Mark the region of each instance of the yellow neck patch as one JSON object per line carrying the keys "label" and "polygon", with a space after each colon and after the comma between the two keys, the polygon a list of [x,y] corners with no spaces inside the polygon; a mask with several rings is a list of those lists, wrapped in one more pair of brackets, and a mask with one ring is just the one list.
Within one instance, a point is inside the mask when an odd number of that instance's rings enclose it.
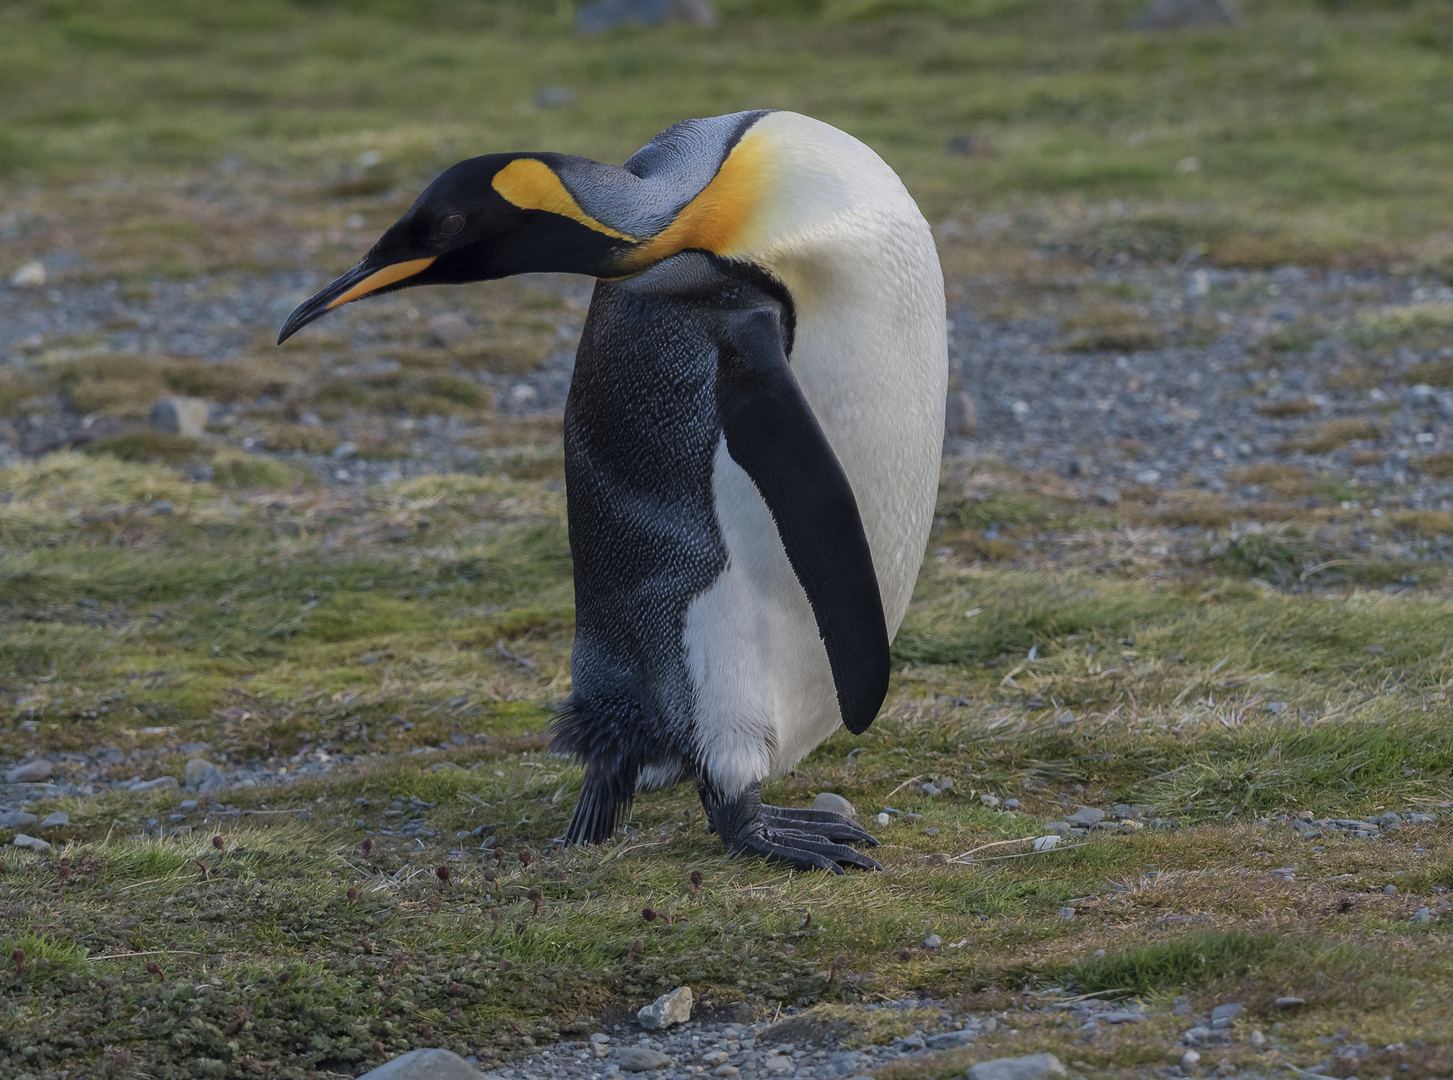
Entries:
{"label": "yellow neck patch", "polygon": [[519,208],[546,211],[569,218],[607,236],[633,242],[635,238],[611,228],[585,212],[565,187],[557,175],[544,163],[536,159],[520,158],[509,163],[495,175],[491,185],[506,200]]}
{"label": "yellow neck patch", "polygon": [[751,219],[765,191],[770,154],[766,135],[750,132],[737,143],[711,182],[677,216],[669,226],[626,256],[625,263],[633,271],[640,270],[687,249],[702,250],[725,256],[740,254]]}

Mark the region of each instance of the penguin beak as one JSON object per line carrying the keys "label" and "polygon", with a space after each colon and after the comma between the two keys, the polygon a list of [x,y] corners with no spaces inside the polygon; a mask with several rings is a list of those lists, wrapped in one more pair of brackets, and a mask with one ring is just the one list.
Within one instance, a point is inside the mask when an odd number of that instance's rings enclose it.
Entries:
{"label": "penguin beak", "polygon": [[416,275],[436,262],[436,257],[426,257],[379,266],[366,259],[295,309],[280,329],[278,344],[282,344],[299,330],[333,309]]}

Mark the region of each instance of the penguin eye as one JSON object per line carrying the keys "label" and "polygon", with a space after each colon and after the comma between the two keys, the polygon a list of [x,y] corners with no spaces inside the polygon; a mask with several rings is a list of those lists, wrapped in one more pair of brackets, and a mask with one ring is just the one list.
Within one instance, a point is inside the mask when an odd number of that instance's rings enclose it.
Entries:
{"label": "penguin eye", "polygon": [[456,213],[444,217],[437,226],[437,232],[444,236],[451,236],[460,232],[465,226],[465,216]]}

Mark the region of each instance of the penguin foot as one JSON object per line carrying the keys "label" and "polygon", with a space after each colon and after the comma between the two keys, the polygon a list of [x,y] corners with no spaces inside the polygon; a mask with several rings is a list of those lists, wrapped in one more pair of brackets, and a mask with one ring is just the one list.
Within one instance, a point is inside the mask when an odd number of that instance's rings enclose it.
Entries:
{"label": "penguin foot", "polygon": [[724,798],[703,788],[702,799],[714,831],[718,832],[730,854],[754,855],[805,869],[819,869],[842,875],[849,866],[869,870],[881,870],[882,866],[870,857],[846,845],[843,841],[878,845],[873,837],[845,816],[830,812],[774,807],[760,802],[760,784],[753,784],[734,797]]}

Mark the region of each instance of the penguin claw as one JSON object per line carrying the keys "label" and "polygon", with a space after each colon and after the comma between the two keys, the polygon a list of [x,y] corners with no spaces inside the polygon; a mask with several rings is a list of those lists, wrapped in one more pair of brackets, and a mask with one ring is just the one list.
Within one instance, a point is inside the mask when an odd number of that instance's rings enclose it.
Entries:
{"label": "penguin claw", "polygon": [[807,833],[769,828],[756,833],[737,837],[732,845],[734,853],[758,855],[770,861],[787,863],[803,869],[819,869],[840,875],[845,873],[844,866],[853,866],[866,870],[883,870],[882,865],[852,848],[822,840]]}
{"label": "penguin claw", "polygon": [[859,843],[878,847],[880,842],[850,818],[832,811],[779,807],[762,804],[762,815],[764,822],[770,827],[790,829],[817,834],[823,839],[839,843]]}
{"label": "penguin claw", "polygon": [[843,842],[877,845],[877,841],[849,818],[830,811],[774,807],[760,803],[760,783],[753,783],[733,797],[724,797],[707,786],[701,785],[702,799],[710,821],[731,854],[754,855],[806,869],[818,869],[837,874],[845,874],[845,866],[868,870],[883,870],[878,862]]}

